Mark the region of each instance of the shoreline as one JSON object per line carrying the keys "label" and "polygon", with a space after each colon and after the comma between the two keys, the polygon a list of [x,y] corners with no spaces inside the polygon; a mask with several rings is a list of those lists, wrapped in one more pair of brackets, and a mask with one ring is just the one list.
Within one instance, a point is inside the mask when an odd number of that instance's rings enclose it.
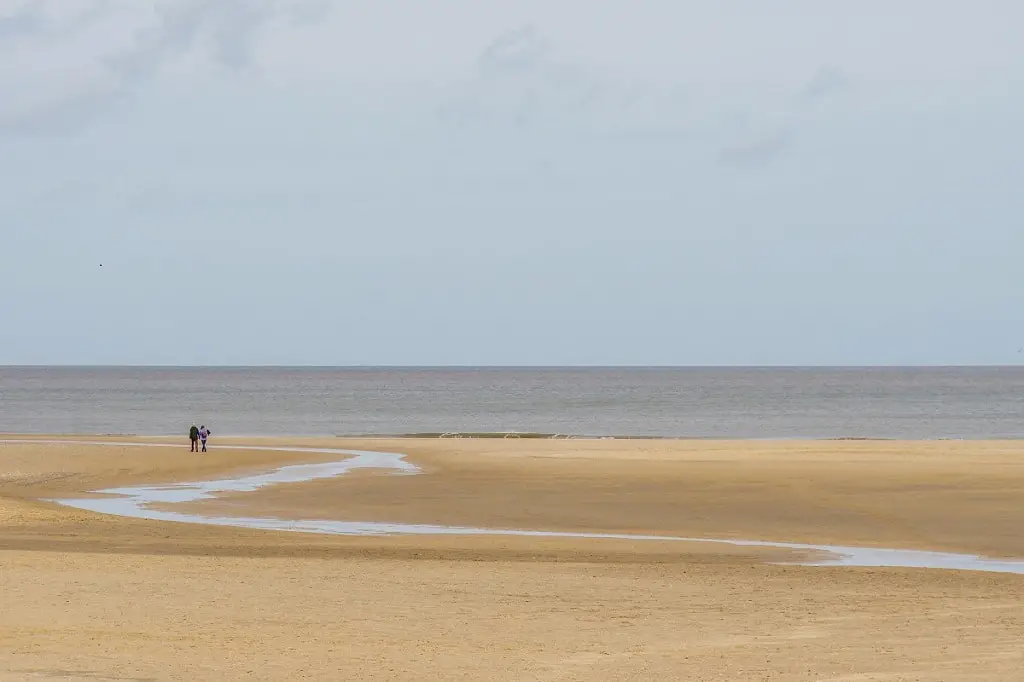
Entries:
{"label": "shoreline", "polygon": [[[974,442],[983,443],[1024,441],[1024,435],[995,435],[972,437],[940,436],[921,438],[878,436],[701,436],[671,435],[667,436],[635,434],[604,435],[506,431],[482,432],[425,432],[326,434],[304,433],[216,433],[216,439],[299,439],[393,440],[416,439],[457,440],[493,440],[510,439],[533,440],[606,440],[629,441],[738,442],[750,443],[799,442],[876,442],[889,443]],[[172,439],[187,442],[187,434],[111,432],[107,433],[75,432],[0,432],[0,439],[83,439],[112,438],[141,439]]]}
{"label": "shoreline", "polygon": [[[976,555],[890,548],[827,545],[743,539],[602,533],[575,533],[526,529],[507,529],[383,523],[374,521],[286,520],[276,518],[218,517],[185,514],[153,508],[152,504],[175,505],[206,499],[215,500],[218,492],[251,492],[267,486],[306,482],[345,475],[354,469],[388,469],[400,474],[415,475],[423,473],[419,468],[406,462],[404,454],[357,450],[228,445],[229,449],[263,449],[280,452],[306,452],[313,454],[349,455],[348,459],[323,464],[291,465],[247,477],[226,478],[170,485],[160,484],[94,490],[94,494],[114,497],[102,499],[69,498],[44,500],[77,509],[131,518],[293,532],[364,536],[415,535],[476,535],[725,544],[742,547],[761,547],[792,550],[817,556],[781,563],[785,565],[828,567],[866,567],[944,569],[1024,574],[1024,559],[1008,560]],[[174,447],[163,443],[133,443],[139,447]],[[101,447],[111,443],[83,441]],[[47,444],[77,443],[57,440]]]}
{"label": "shoreline", "polygon": [[[94,491],[127,487],[151,487],[246,477],[293,465],[336,463],[338,449],[401,452],[423,475],[397,478],[368,471],[324,481],[294,482],[241,495],[225,492],[222,499],[190,502],[175,510],[201,516],[259,516],[283,521],[369,521],[386,524],[571,533],[684,537],[902,549],[1009,558],[1024,557],[1024,540],[1017,531],[1024,515],[1016,501],[1024,492],[1024,445],[1019,441],[833,441],[438,438],[300,439],[224,437],[211,444],[209,453],[200,456],[187,452],[185,439],[89,436],[76,439],[31,434],[23,439],[0,438],[0,501],[45,506],[40,500],[98,498]],[[157,450],[132,447],[143,442],[160,446]]]}
{"label": "shoreline", "polygon": [[[588,679],[677,678],[688,673],[706,679],[1016,679],[1021,669],[1021,575],[968,570],[792,565],[793,560],[825,558],[789,548],[703,543],[701,538],[765,538],[844,546],[867,538],[872,545],[1024,557],[1024,444],[1017,442],[780,442],[661,440],[218,438],[207,455],[189,454],[186,438],[154,438],[162,447],[130,446],[130,438],[91,437],[88,445],[44,444],[37,435],[26,445],[0,445],[0,577],[4,617],[0,622],[0,679]],[[696,542],[499,535],[328,535],[131,518],[64,507],[38,498],[114,499],[81,491],[143,486],[174,498],[191,482],[266,477],[266,472],[294,465],[330,468],[338,454],[256,451],[258,446],[405,452],[420,475],[393,475],[389,469],[363,469],[343,476],[216,493],[214,498],[167,505],[178,512],[228,518],[363,519],[402,523],[681,536]]]}
{"label": "shoreline", "polygon": [[[249,468],[250,473],[212,472],[202,479],[175,482],[143,481],[130,485],[79,490],[77,495],[39,497],[35,499],[84,511],[145,520],[263,530],[286,531],[349,536],[438,535],[547,537],[598,540],[697,542],[809,552],[825,558],[787,562],[793,565],[938,568],[1024,573],[1024,553],[972,553],[941,551],[937,548],[898,548],[893,546],[762,539],[748,537],[681,536],[668,533],[623,532],[600,529],[581,531],[472,525],[416,523],[388,520],[266,516],[252,517],[235,511],[225,517],[203,508],[223,503],[222,495],[246,494],[243,505],[258,497],[260,490],[280,485],[300,485],[338,478],[355,470],[385,470],[391,473],[423,475],[423,467],[407,460],[408,454],[332,447],[272,445],[230,439],[219,447],[221,452],[268,452],[290,456],[291,464],[267,461],[259,468]],[[109,447],[176,449],[182,445],[174,442],[106,441],[97,436],[90,440],[28,438],[0,440],[2,446],[35,445],[96,448]],[[209,454],[194,458],[198,462],[217,464]],[[202,508],[198,511],[189,510],[189,504]],[[608,445],[606,438],[595,441]],[[857,442],[847,442],[857,450]]]}

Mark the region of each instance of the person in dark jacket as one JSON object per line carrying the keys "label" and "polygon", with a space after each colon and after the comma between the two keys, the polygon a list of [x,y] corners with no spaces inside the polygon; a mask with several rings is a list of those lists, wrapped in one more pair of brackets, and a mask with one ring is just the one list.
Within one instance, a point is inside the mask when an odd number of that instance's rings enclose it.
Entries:
{"label": "person in dark jacket", "polygon": [[191,447],[190,452],[199,452],[199,430],[195,424],[190,427],[189,436],[191,443]]}

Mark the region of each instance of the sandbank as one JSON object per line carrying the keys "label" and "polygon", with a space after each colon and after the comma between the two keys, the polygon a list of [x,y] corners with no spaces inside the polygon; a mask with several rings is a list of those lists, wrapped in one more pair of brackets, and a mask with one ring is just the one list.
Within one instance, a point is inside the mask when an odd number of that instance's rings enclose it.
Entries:
{"label": "sandbank", "polygon": [[116,486],[200,480],[334,458],[326,454],[217,449],[217,444],[278,444],[402,452],[423,471],[415,477],[368,470],[336,479],[282,485],[180,506],[204,514],[377,520],[410,523],[741,538],[966,552],[1006,557],[1024,557],[1024,442],[525,440],[351,439],[218,439],[206,456],[179,450],[63,444],[0,444],[0,679],[617,679],[1024,679],[1024,617],[1019,612],[1024,576],[948,570],[779,566],[791,552],[704,544],[551,538],[434,536],[355,537],[310,535],[129,519],[61,507],[41,499],[81,496]]}

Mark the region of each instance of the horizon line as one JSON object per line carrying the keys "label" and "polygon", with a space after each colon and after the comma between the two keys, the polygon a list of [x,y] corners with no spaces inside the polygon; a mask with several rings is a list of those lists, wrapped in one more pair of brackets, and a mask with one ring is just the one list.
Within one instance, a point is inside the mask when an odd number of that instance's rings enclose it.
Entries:
{"label": "horizon line", "polygon": [[560,369],[785,369],[940,369],[985,368],[999,369],[1024,367],[1024,364],[898,364],[894,363],[874,364],[698,364],[691,365],[677,364],[359,364],[341,365],[319,364],[125,364],[91,363],[15,364],[0,363],[0,369],[331,369],[354,370],[424,370],[492,369],[529,370]]}

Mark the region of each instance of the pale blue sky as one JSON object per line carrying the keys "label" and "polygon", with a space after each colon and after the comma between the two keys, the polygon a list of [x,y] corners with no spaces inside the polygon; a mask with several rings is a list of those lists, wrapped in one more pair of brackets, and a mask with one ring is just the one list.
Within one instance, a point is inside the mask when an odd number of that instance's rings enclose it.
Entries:
{"label": "pale blue sky", "polygon": [[1024,360],[1024,190],[1024,40],[1024,3],[1003,1],[595,0],[390,2],[386,0],[6,0],[0,14],[0,363],[203,364],[1003,364]]}

